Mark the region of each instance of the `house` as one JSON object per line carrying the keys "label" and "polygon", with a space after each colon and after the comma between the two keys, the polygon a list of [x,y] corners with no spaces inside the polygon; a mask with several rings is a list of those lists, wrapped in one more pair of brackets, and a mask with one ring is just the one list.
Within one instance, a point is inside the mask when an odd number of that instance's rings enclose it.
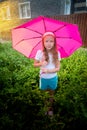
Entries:
{"label": "house", "polygon": [[[82,11],[83,7],[84,7],[83,13],[85,9],[86,12],[87,10],[87,0],[0,0],[0,40],[1,38],[3,39],[7,39],[8,41],[9,37],[11,40],[11,29],[31,19],[40,15],[51,16],[65,15],[69,15],[73,13],[77,13]],[[82,4],[82,9],[81,7]]]}
{"label": "house", "polygon": [[0,19],[7,20],[12,20],[14,18],[24,19],[36,17],[39,15],[49,15],[53,16],[51,15],[66,14],[70,14],[70,4],[71,4],[70,0],[54,0],[56,1],[52,0],[14,0],[16,1],[12,0],[0,0]]}

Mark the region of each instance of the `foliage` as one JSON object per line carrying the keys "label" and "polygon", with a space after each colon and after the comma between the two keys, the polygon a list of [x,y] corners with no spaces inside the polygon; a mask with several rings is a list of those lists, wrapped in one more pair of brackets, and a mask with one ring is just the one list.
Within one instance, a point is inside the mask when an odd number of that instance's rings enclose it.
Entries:
{"label": "foliage", "polygon": [[65,130],[82,129],[86,130],[87,128],[87,106],[86,108],[87,100],[87,68],[86,70],[87,62],[87,50],[82,48],[76,51],[73,55],[66,59],[62,59],[61,64],[61,68],[60,72],[58,72],[59,79],[58,88],[55,92],[55,97],[54,95],[55,100],[54,105],[54,115],[52,119],[44,114],[46,109],[47,109],[44,105],[45,100],[49,97],[49,94],[45,92],[40,91],[39,88],[39,71],[38,67],[37,69],[33,67],[33,60],[31,60],[27,58],[21,54],[12,49],[11,43],[7,43],[9,44],[0,44],[0,116],[0,130],[5,130],[3,129],[10,130],[50,130]]}

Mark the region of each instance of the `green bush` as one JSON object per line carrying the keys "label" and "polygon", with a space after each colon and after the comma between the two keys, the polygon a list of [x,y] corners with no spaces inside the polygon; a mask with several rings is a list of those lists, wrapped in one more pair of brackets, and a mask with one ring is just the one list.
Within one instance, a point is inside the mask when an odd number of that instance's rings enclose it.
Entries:
{"label": "green bush", "polygon": [[87,62],[87,50],[82,48],[76,51],[73,55],[68,58],[64,59],[62,59],[61,64],[61,68],[60,72],[58,72],[59,79],[58,88],[55,92],[54,99],[55,97],[54,108],[54,114],[53,118],[49,118],[51,117],[45,115],[45,109],[44,105],[45,99],[47,99],[49,95],[48,93],[40,91],[39,88],[39,71],[38,67],[37,69],[33,67],[33,60],[31,60],[27,58],[21,54],[12,49],[11,43],[7,43],[9,44],[0,44],[0,130],[5,130],[3,129],[10,130],[50,130],[65,130],[82,129],[86,130],[87,128],[87,106],[86,108],[87,100],[86,102],[87,96],[87,68],[86,70]]}

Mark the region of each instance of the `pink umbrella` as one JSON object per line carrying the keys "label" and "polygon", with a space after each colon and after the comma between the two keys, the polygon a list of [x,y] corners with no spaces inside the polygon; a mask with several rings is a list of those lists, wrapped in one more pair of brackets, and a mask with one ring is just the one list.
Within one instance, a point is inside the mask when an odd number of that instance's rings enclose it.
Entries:
{"label": "pink umbrella", "polygon": [[61,53],[61,57],[64,58],[68,57],[72,54],[79,48],[82,46],[82,40],[80,36],[79,29],[78,31],[78,26],[74,24],[71,24],[69,23],[56,20],[42,16],[40,16],[38,17],[33,19],[24,24],[17,27],[13,29],[12,30],[12,40],[13,48],[26,56],[26,57],[34,59],[35,56],[38,49],[42,49],[42,37],[45,32],[53,32],[55,34],[57,43],[57,48],[60,52]]}

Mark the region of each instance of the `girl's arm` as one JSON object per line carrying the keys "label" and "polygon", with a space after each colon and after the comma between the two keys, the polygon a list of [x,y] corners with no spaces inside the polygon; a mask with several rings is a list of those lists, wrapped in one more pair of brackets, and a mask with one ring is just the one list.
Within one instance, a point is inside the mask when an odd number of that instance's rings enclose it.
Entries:
{"label": "girl's arm", "polygon": [[40,67],[41,65],[41,64],[38,60],[34,60],[34,67]]}
{"label": "girl's arm", "polygon": [[39,67],[47,65],[47,62],[46,61],[42,61],[34,60],[34,67]]}
{"label": "girl's arm", "polygon": [[59,71],[60,69],[60,61],[58,61],[57,66],[53,69],[49,69],[47,70],[49,74],[50,73],[54,73]]}

